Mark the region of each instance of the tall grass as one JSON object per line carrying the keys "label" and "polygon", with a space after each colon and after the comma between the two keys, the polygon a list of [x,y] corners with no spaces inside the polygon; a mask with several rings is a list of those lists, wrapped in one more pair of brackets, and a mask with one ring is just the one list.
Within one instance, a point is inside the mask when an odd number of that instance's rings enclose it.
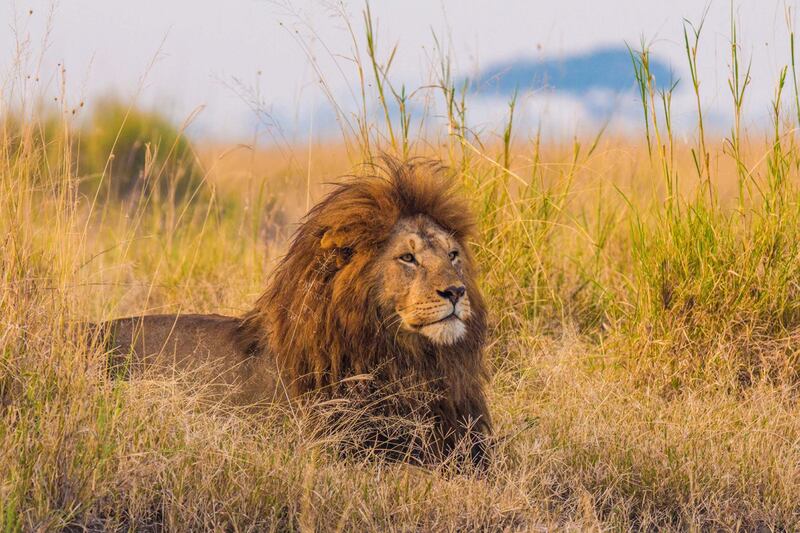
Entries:
{"label": "tall grass", "polygon": [[[510,101],[507,124],[493,136],[470,129],[467,87],[455,87],[446,50],[436,38],[436,81],[415,92],[393,84],[390,71],[398,47],[381,48],[372,14],[364,11],[364,37],[350,24],[357,60],[353,93],[361,99],[357,116],[341,115],[343,145],[313,148],[306,164],[333,174],[356,172],[379,151],[439,157],[455,170],[481,221],[481,237],[475,244],[493,320],[488,352],[494,372],[490,404],[503,440],[485,477],[337,457],[332,437],[323,438],[300,417],[248,412],[206,400],[201,387],[182,377],[106,381],[100,352],[81,341],[80,322],[134,313],[191,311],[241,314],[262,289],[272,258],[285,243],[284,220],[302,215],[307,196],[319,198],[329,174],[309,183],[309,169],[264,151],[245,158],[235,151],[198,148],[197,169],[206,194],[175,196],[151,194],[133,202],[82,192],[74,125],[67,104],[52,123],[36,112],[0,117],[0,525],[4,530],[63,529],[288,530],[797,529],[800,494],[800,419],[797,407],[800,267],[796,132],[797,100],[793,32],[789,39],[792,61],[777,81],[768,142],[745,141],[741,118],[751,74],[743,62],[736,24],[732,23],[730,88],[735,119],[727,139],[712,139],[702,126],[697,60],[702,31],[686,27],[687,60],[698,105],[697,135],[687,143],[674,134],[671,115],[672,86],[658,90],[649,70],[649,49],[631,50],[644,118],[642,139],[612,138],[591,131],[573,143],[547,142],[543,131],[525,142],[514,128],[515,100]],[[159,148],[166,182],[176,178],[177,150]],[[436,118],[419,111],[432,101],[446,113],[442,133],[425,126]],[[90,179],[111,180],[111,163]],[[168,144],[183,147],[179,132]]]}

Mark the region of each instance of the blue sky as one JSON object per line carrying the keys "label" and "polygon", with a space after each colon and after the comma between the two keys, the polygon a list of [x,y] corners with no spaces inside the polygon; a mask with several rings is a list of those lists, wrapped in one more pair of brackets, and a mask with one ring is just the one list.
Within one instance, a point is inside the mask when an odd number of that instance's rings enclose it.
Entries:
{"label": "blue sky", "polygon": [[[3,90],[8,95],[11,78],[32,75],[29,91],[48,98],[60,91],[60,65],[66,66],[65,87],[69,102],[91,101],[109,92],[163,110],[179,123],[201,108],[189,131],[198,137],[246,141],[257,131],[266,140],[277,135],[301,141],[313,130],[316,136],[336,134],[332,111],[319,81],[320,75],[345,112],[356,109],[354,47],[345,20],[349,20],[361,38],[363,2],[228,0],[65,0],[55,3],[44,0],[5,0],[0,7],[0,74],[4,77]],[[396,43],[398,49],[392,69],[392,80],[411,88],[430,84],[435,63],[434,33],[450,53],[456,75],[476,80],[495,71],[531,73],[543,65],[551,69],[577,64],[569,79],[586,79],[586,65],[604,51],[617,52],[646,38],[661,64],[681,80],[674,99],[676,125],[686,133],[692,133],[694,100],[689,91],[683,37],[684,18],[697,23],[708,9],[698,60],[703,104],[711,122],[724,132],[731,105],[727,84],[730,49],[730,9],[739,22],[743,56],[752,60],[752,83],[745,108],[747,123],[753,131],[764,127],[779,70],[789,59],[787,19],[794,20],[798,2],[764,1],[716,2],[628,0],[596,2],[566,0],[489,2],[404,0],[371,3],[379,34],[379,51],[385,58]],[[601,84],[576,91],[543,83],[525,91],[523,78],[519,107],[519,126],[530,133],[538,127],[553,135],[588,134],[611,116],[614,128],[634,132],[640,121],[633,95]],[[508,92],[480,91],[470,96],[471,119],[476,127],[495,128],[506,113]],[[416,95],[415,109],[426,106],[424,90]],[[23,56],[20,72],[14,74],[15,58]]]}

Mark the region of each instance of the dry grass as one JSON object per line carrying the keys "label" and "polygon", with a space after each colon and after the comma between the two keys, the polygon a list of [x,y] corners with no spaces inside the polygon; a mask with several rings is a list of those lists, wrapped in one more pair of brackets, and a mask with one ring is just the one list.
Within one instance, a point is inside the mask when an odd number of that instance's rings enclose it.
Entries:
{"label": "dry grass", "polygon": [[[200,147],[207,192],[187,202],[148,197],[104,202],[79,190],[67,111],[55,139],[43,139],[36,113],[0,129],[0,525],[1,529],[44,529],[299,530],[788,529],[800,528],[800,422],[797,387],[800,376],[800,188],[793,108],[776,105],[775,132],[764,142],[742,138],[737,126],[728,140],[675,141],[639,55],[649,137],[641,140],[605,138],[566,145],[516,139],[510,122],[503,142],[480,143],[464,122],[452,84],[441,78],[450,136],[410,139],[396,123],[392,132],[361,117],[342,144],[297,148],[298,158],[281,152],[222,147]],[[301,416],[240,410],[206,401],[197,386],[176,378],[109,382],[102,373],[103,354],[74,341],[77,322],[142,312],[210,311],[237,315],[254,301],[293,224],[334,176],[357,171],[377,148],[439,157],[456,169],[482,223],[482,237],[476,246],[493,319],[488,353],[494,373],[490,396],[498,433],[507,435],[487,476],[339,458],[331,441],[308,429]],[[392,99],[385,77],[382,91],[375,103]],[[375,76],[386,76],[384,68],[372,57]]]}

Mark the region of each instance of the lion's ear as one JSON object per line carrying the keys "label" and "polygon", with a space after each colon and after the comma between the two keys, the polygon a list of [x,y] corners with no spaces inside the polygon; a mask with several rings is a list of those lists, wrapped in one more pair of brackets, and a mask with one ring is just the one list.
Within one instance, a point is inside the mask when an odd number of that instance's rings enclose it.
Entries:
{"label": "lion's ear", "polygon": [[352,247],[351,238],[346,228],[330,228],[321,236],[320,243],[321,248],[326,250],[342,248],[348,248]]}
{"label": "lion's ear", "polygon": [[351,258],[353,254],[353,238],[347,230],[347,228],[329,228],[322,236],[320,240],[320,247],[324,250],[328,250],[336,252],[336,263],[338,268],[342,268]]}

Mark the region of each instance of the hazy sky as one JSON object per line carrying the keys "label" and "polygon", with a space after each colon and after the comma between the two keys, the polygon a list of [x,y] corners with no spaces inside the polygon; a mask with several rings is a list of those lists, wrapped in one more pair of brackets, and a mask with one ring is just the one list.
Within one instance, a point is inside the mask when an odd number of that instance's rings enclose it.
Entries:
{"label": "hazy sky", "polygon": [[[131,99],[141,86],[141,104],[161,106],[174,120],[184,120],[197,106],[205,106],[192,129],[193,135],[245,139],[260,120],[247,101],[256,98],[288,135],[305,135],[313,120],[317,132],[331,127],[330,108],[325,101],[311,55],[340,103],[349,110],[356,104],[348,87],[356,84],[352,41],[341,12],[346,12],[361,40],[363,2],[227,0],[65,0],[55,3],[44,0],[2,0],[0,4],[0,73],[8,79],[22,42],[24,73],[35,76],[37,60],[46,42],[37,91],[50,95],[59,92],[58,64],[66,65],[66,92],[73,103],[84,99],[89,109],[94,98],[110,92]],[[650,42],[655,54],[672,64],[681,83],[675,98],[676,120],[690,124],[693,102],[688,92],[688,73],[683,45],[683,18],[697,23],[708,8],[699,57],[702,97],[710,115],[723,124],[731,102],[727,84],[730,49],[730,2],[686,0],[542,1],[447,1],[405,0],[372,2],[371,9],[378,26],[380,53],[385,56],[394,44],[399,45],[391,78],[412,88],[429,82],[435,33],[451,52],[457,73],[468,75],[495,61],[526,57],[555,58],[604,46],[640,43],[642,36]],[[751,124],[766,118],[779,70],[788,60],[787,12],[793,19],[797,2],[750,0],[734,2],[733,11],[741,25],[740,38],[745,59],[752,58],[752,84],[746,109]],[[535,94],[524,98],[522,113],[527,113],[531,124],[548,121],[569,132],[591,120],[581,100],[555,94]],[[504,103],[478,99],[474,105],[475,119],[490,124],[504,113]]]}

